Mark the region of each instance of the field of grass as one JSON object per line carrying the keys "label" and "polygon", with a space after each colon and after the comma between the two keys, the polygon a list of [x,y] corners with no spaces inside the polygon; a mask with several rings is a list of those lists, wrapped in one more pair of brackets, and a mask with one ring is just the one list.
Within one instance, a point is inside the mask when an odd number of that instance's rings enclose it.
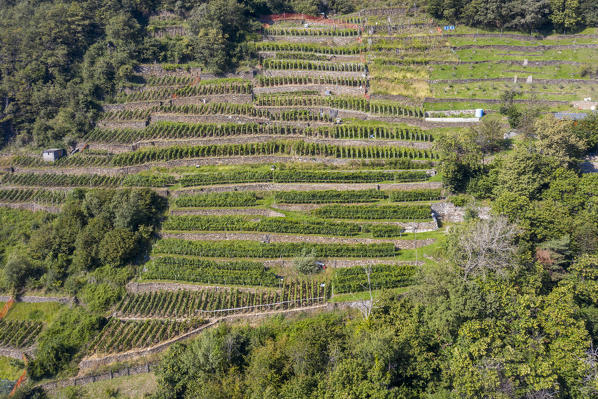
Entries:
{"label": "field of grass", "polygon": [[11,358],[3,356],[0,356],[0,380],[5,380],[14,381],[18,379],[22,373],[24,369],[24,365],[21,361]]}
{"label": "field of grass", "polygon": [[[579,100],[585,97],[591,97],[595,98],[598,94],[598,85],[585,85],[573,83],[569,84],[565,83],[558,85],[541,84],[537,83],[529,84],[523,83],[489,82],[477,82],[473,83],[440,83],[431,85],[434,98],[471,98],[473,103],[477,99],[500,99],[501,94],[508,90],[514,90],[519,94],[514,98],[530,100],[535,98],[541,100],[570,101]],[[521,76],[519,81],[524,81],[525,77]]]}
{"label": "field of grass", "polygon": [[53,320],[56,315],[64,305],[54,302],[34,303],[16,302],[5,317],[5,320],[26,320],[39,321],[49,323]]}
{"label": "field of grass", "polygon": [[481,64],[445,65],[436,65],[431,68],[430,79],[435,80],[466,79],[493,78],[504,78],[517,76],[521,79],[531,75],[535,78],[548,79],[588,79],[590,76],[581,76],[582,67],[578,65],[560,64],[562,65],[534,66],[523,66],[523,63],[519,64],[509,64],[503,63],[489,62]]}

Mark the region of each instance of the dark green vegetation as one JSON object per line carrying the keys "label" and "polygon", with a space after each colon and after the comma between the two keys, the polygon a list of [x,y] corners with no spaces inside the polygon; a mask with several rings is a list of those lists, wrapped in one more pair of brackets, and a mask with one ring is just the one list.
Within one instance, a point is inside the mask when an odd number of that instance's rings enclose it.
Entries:
{"label": "dark green vegetation", "polygon": [[595,26],[598,22],[598,11],[593,0],[492,0],[485,2],[473,0],[428,0],[430,14],[454,22],[460,22],[473,26],[479,26],[501,30],[510,29],[531,32],[547,29],[551,26],[561,32],[568,32],[586,26]]}
{"label": "dark green vegetation", "polygon": [[18,327],[11,327],[6,341],[8,346],[31,346],[32,334],[39,335],[35,361],[30,363],[30,375],[35,378],[55,375],[81,356],[80,351],[101,328],[104,322],[101,312],[120,298],[124,291],[124,284],[134,275],[138,262],[144,260],[165,201],[152,192],[145,190],[127,190],[115,191],[93,190],[87,191],[77,190],[69,195],[59,214],[52,215],[0,208],[2,223],[2,252],[3,262],[2,285],[3,291],[18,294],[25,290],[59,291],[80,297],[86,302],[87,308],[62,309],[52,323],[39,334],[41,328],[33,322],[9,321],[5,323],[17,323]]}

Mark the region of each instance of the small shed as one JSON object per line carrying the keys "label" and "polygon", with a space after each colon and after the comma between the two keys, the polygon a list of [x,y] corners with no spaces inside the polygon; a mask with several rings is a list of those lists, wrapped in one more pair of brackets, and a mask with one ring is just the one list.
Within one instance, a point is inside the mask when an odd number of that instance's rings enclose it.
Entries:
{"label": "small shed", "polygon": [[42,156],[44,161],[49,162],[53,162],[59,159],[64,156],[66,156],[66,151],[63,149],[46,149],[48,150],[44,150]]}

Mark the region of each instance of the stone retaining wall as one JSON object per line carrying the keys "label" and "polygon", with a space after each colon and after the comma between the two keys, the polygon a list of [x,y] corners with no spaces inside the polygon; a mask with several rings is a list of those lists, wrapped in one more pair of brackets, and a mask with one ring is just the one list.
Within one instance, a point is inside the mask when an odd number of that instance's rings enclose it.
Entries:
{"label": "stone retaining wall", "polygon": [[33,353],[33,349],[32,348],[24,350],[14,349],[12,348],[0,347],[0,356],[3,356],[15,359],[22,360],[23,360],[24,355],[31,357]]}
{"label": "stone retaining wall", "polygon": [[[178,291],[182,290],[191,291],[199,291],[207,289],[218,291],[229,291],[234,288],[227,286],[202,285],[200,284],[189,284],[169,282],[131,282],[126,285],[127,292],[131,294],[137,294],[162,291]],[[240,287],[235,289],[244,292],[255,292],[257,288]]]}
{"label": "stone retaining wall", "polygon": [[451,117],[443,118],[435,118],[431,117],[429,118],[425,118],[425,121],[430,122],[450,123],[455,124],[461,124],[465,123],[469,124],[474,123],[478,123],[480,120],[480,118],[449,118]]}
{"label": "stone retaining wall", "polygon": [[240,215],[245,215],[269,217],[285,217],[285,215],[270,209],[256,208],[186,208],[181,208],[177,209],[170,210],[170,215]]}
{"label": "stone retaining wall", "polygon": [[112,104],[107,104],[103,106],[103,111],[137,110],[135,109],[149,109],[163,105],[175,105],[198,104],[208,103],[212,102],[217,103],[232,103],[243,104],[252,103],[253,99],[252,94],[213,94],[207,95],[181,97],[171,99],[144,101],[131,102]]}
{"label": "stone retaining wall", "polygon": [[143,120],[129,121],[125,120],[123,121],[102,121],[98,122],[98,127],[104,129],[144,129],[147,125],[147,120]]}
{"label": "stone retaining wall", "polygon": [[348,36],[344,37],[338,36],[303,36],[281,35],[265,35],[263,38],[264,41],[278,41],[298,43],[314,43],[323,45],[336,46],[345,46],[359,42],[358,41],[358,36]]}
{"label": "stone retaining wall", "polygon": [[327,84],[306,84],[304,85],[284,85],[264,87],[254,87],[253,91],[256,95],[265,94],[271,94],[284,92],[305,91],[316,91],[323,95],[328,91],[335,95],[342,95],[359,96],[364,95],[366,89],[358,87],[346,86]]}
{"label": "stone retaining wall", "polygon": [[201,74],[201,68],[180,68],[172,70],[165,70],[161,65],[157,64],[142,64],[135,68],[136,72],[144,75],[157,76],[167,76],[165,75],[176,76],[199,77]]}
{"label": "stone retaining wall", "polygon": [[398,102],[415,107],[422,107],[422,101],[410,97],[399,95],[389,95],[375,94],[371,94],[370,99],[373,100],[381,100]]}
{"label": "stone retaining wall", "polygon": [[153,38],[158,38],[173,37],[180,36],[184,36],[188,33],[184,26],[169,26],[157,28],[150,32]]}
{"label": "stone retaining wall", "polygon": [[[394,265],[396,264],[423,265],[423,261],[416,262],[414,261],[398,261],[391,259],[336,259],[328,258],[325,263],[327,268],[343,268],[366,265],[387,264]],[[293,260],[287,259],[272,259],[263,261],[264,265],[268,267],[294,267],[294,263]]]}
{"label": "stone retaining wall", "polygon": [[[447,201],[432,204],[432,211],[438,216],[439,216],[442,222],[463,222],[465,214],[465,207],[457,207],[452,203]],[[490,208],[486,207],[478,207],[475,209],[480,219],[490,219]]]}
{"label": "stone retaining wall", "polygon": [[[360,55],[333,55],[331,54],[315,53],[327,57],[327,60],[333,62],[361,62],[361,58]],[[277,51],[258,51],[258,54],[263,58],[276,58]],[[291,51],[286,51],[280,50],[280,52],[293,52]]]}
{"label": "stone retaining wall", "polygon": [[42,211],[52,213],[56,213],[60,212],[60,207],[58,206],[43,205],[31,202],[16,203],[12,203],[0,202],[0,207],[3,207],[15,209],[23,209],[33,211]]}
{"label": "stone retaining wall", "polygon": [[41,384],[38,386],[48,392],[52,392],[65,387],[74,386],[79,386],[100,381],[109,380],[120,377],[148,373],[156,369],[156,363],[146,363],[146,364],[135,366],[128,366],[115,371],[110,371],[100,374],[96,374],[76,377],[65,380],[54,381]]}
{"label": "stone retaining wall", "polygon": [[415,182],[411,183],[383,183],[379,184],[373,183],[243,183],[228,185],[218,185],[208,186],[201,188],[185,188],[171,192],[171,196],[175,198],[182,195],[189,195],[216,192],[243,191],[286,191],[290,190],[297,191],[330,190],[358,190],[377,189],[379,186],[381,190],[404,190],[427,189],[435,189],[442,188],[442,182]]}
{"label": "stone retaining wall", "polygon": [[218,233],[206,232],[180,233],[165,232],[161,233],[161,238],[172,238],[190,240],[202,240],[215,241],[238,240],[263,241],[267,238],[270,243],[293,243],[298,242],[324,244],[370,244],[393,243],[397,249],[411,249],[416,247],[420,247],[432,244],[435,240],[434,239],[416,240],[403,240],[376,238],[331,237],[325,236],[301,235],[282,234],[262,232],[250,233],[242,233],[236,232]]}
{"label": "stone retaining wall", "polygon": [[102,107],[104,112],[113,111],[129,110],[146,109],[150,109],[159,106],[163,104],[165,100],[161,101],[156,100],[154,101],[138,101],[123,103],[107,104]]}
{"label": "stone retaining wall", "polygon": [[287,69],[283,70],[269,69],[261,73],[265,76],[293,76],[297,75],[308,76],[313,76],[317,77],[322,76],[344,77],[355,78],[364,78],[365,72],[361,71],[329,71],[307,70],[303,70]]}
{"label": "stone retaining wall", "polygon": [[268,118],[264,118],[240,115],[208,115],[186,114],[162,113],[153,113],[151,117],[151,123],[155,123],[164,121],[171,122],[200,123],[266,123],[271,120]]}

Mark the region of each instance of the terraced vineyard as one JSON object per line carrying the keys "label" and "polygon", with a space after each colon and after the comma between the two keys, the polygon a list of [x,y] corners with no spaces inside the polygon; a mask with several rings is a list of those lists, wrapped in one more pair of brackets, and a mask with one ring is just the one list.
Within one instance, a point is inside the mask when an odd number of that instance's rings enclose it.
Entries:
{"label": "terraced vineyard", "polygon": [[[288,311],[325,304],[329,300],[370,290],[403,289],[417,282],[418,268],[424,262],[434,262],[429,255],[442,235],[435,206],[446,198],[437,171],[439,156],[435,146],[445,132],[468,125],[428,120],[433,116],[471,115],[476,107],[496,112],[506,91],[515,102],[539,97],[548,110],[571,109],[570,101],[586,97],[598,97],[598,82],[581,69],[598,64],[595,37],[577,37],[573,43],[562,38],[501,37],[459,28],[449,35],[426,16],[383,10],[369,16],[355,14],[336,19],[334,29],[325,21],[305,23],[280,17],[263,26],[260,39],[248,45],[258,55],[251,73],[239,73],[232,78],[218,78],[190,66],[140,65],[112,104],[106,104],[96,127],[83,133],[72,154],[48,164],[37,154],[23,152],[4,156],[0,192],[0,205],[61,205],[72,190],[111,189],[149,187],[168,198],[169,204],[148,261],[142,265],[134,283],[147,284],[145,293],[128,293],[112,311],[110,321],[88,350],[98,356],[150,347],[193,330],[205,323],[229,315],[241,316],[270,311]],[[13,347],[28,347],[42,327],[32,324],[9,325],[21,334],[8,334],[8,322],[0,322],[0,342]],[[172,30],[174,36],[188,34],[186,28]],[[300,271],[306,263],[315,274]]]}
{"label": "terraced vineyard", "polygon": [[116,315],[120,317],[153,317],[184,318],[199,317],[210,318],[238,313],[253,313],[271,310],[289,309],[306,306],[311,306],[325,303],[330,295],[330,286],[323,283],[314,282],[310,283],[300,283],[284,284],[281,289],[275,290],[244,291],[224,289],[216,290],[186,291],[153,292],[145,294],[128,295],[116,308]]}
{"label": "terraced vineyard", "polygon": [[0,347],[16,349],[25,349],[31,347],[35,342],[43,327],[43,323],[34,321],[16,320],[0,320]]}
{"label": "terraced vineyard", "polygon": [[135,321],[123,321],[115,318],[111,318],[98,337],[89,345],[89,353],[98,355],[125,352],[134,349],[146,348],[181,335],[198,328],[205,322],[201,320],[195,320],[179,322],[180,321],[157,320]]}

